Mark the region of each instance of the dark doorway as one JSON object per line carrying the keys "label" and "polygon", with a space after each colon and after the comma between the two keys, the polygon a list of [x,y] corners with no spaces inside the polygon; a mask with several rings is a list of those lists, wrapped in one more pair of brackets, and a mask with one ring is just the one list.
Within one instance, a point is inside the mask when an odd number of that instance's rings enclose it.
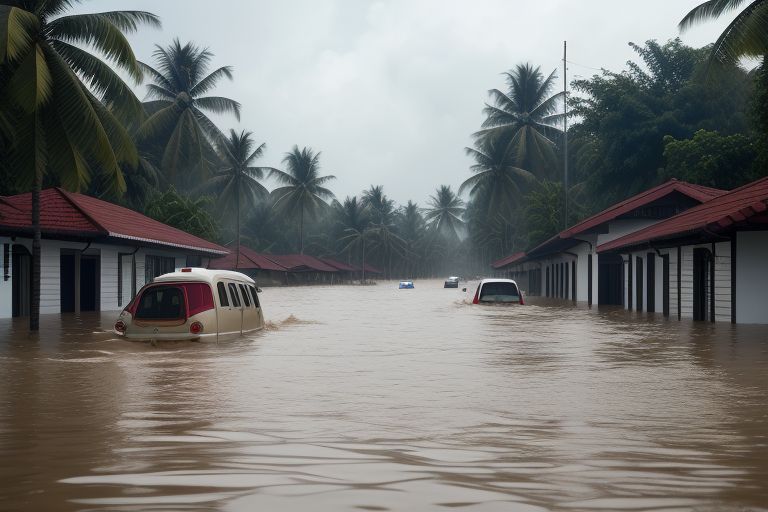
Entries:
{"label": "dark doorway", "polygon": [[100,260],[99,256],[81,256],[80,281],[80,286],[81,290],[80,297],[80,307],[81,311],[99,311],[100,269]]}
{"label": "dark doorway", "polygon": [[546,297],[550,297],[550,269],[548,265],[545,270],[545,275],[546,293]]}
{"label": "dark doorway", "polygon": [[636,311],[642,311],[643,309],[643,258],[638,256],[636,259],[636,281],[635,285],[636,289]]}
{"label": "dark doorway", "polygon": [[663,275],[662,284],[663,288],[662,292],[663,302],[663,315],[669,318],[670,314],[670,258],[669,254],[664,254],[662,257],[663,271]]}
{"label": "dark doorway", "polygon": [[31,295],[32,284],[31,279],[31,254],[24,246],[18,245],[13,245],[12,250],[12,317],[25,317],[30,315]]}
{"label": "dark doorway", "polygon": [[[598,305],[622,305],[623,301],[623,262],[621,256],[616,254],[598,254]],[[587,272],[590,279],[590,291],[591,289],[591,272]]]}
{"label": "dark doorway", "polygon": [[76,278],[75,263],[75,253],[66,253],[62,250],[60,257],[60,297],[61,313],[75,312],[75,296],[76,292],[75,287]]}
{"label": "dark doorway", "polygon": [[647,282],[647,306],[646,310],[649,312],[655,312],[655,286],[656,282],[655,271],[655,253],[647,253],[646,257],[647,275],[646,284]]}
{"label": "dark doorway", "polygon": [[707,248],[696,248],[693,252],[693,314],[694,320],[705,321],[714,319],[712,313],[713,305],[712,297],[713,293],[712,287],[713,287],[712,277],[713,269],[712,254]]}
{"label": "dark doorway", "polygon": [[576,281],[577,277],[576,272],[576,261],[572,261],[571,264],[571,299],[575,302],[577,298],[576,291]]}
{"label": "dark doorway", "polygon": [[591,252],[588,256],[587,263],[588,267],[587,271],[588,287],[588,304],[590,307],[593,303],[593,267],[592,255]]}
{"label": "dark doorway", "polygon": [[[60,304],[62,313],[76,312],[78,304],[80,311],[98,311],[100,307],[100,255],[81,255],[77,250],[62,249],[60,256]],[[79,304],[76,291],[79,283]],[[78,258],[80,262],[78,273],[77,264]]]}

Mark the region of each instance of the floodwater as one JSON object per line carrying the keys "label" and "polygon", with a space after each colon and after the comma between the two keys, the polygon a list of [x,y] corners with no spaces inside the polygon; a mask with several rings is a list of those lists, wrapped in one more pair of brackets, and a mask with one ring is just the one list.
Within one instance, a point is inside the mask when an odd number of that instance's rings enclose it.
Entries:
{"label": "floodwater", "polygon": [[415,290],[397,290],[395,282],[366,287],[265,288],[262,298],[270,328],[251,337],[220,344],[162,343],[157,346],[116,340],[109,332],[115,314],[44,317],[40,340],[27,338],[24,322],[0,321],[0,510],[129,511],[524,511],[768,511],[768,327],[692,324],[611,309],[579,308],[566,303],[504,307],[471,306],[460,290],[443,289],[440,281],[417,281]]}

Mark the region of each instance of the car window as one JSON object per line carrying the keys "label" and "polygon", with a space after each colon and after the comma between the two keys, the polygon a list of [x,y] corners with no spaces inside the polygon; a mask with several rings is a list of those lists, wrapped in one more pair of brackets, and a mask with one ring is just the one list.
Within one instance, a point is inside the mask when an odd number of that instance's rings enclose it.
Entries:
{"label": "car window", "polygon": [[234,283],[228,283],[228,286],[232,303],[234,307],[240,307],[240,299],[238,294],[237,289]]}
{"label": "car window", "polygon": [[244,302],[246,307],[250,307],[250,298],[248,293],[244,285],[242,284],[237,285],[239,286],[242,296]]}
{"label": "car window", "polygon": [[227,295],[226,289],[224,283],[218,281],[217,286],[220,304],[223,307],[229,307],[229,301]]}
{"label": "car window", "polygon": [[490,282],[482,285],[479,298],[480,301],[497,302],[512,302],[519,301],[519,292],[515,283],[503,282]]}
{"label": "car window", "polygon": [[249,286],[250,291],[253,299],[254,306],[258,308],[260,305],[256,288],[253,286]]}
{"label": "car window", "polygon": [[139,319],[156,320],[172,320],[184,318],[185,314],[184,297],[182,289],[174,286],[154,286],[143,292],[137,308],[135,318]]}

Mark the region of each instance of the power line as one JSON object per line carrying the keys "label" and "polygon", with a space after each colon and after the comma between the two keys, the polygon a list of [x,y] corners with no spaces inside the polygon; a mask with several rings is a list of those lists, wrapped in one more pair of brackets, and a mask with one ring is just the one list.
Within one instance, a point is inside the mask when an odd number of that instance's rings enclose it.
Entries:
{"label": "power line", "polygon": [[604,71],[604,68],[597,68],[580,64],[569,60],[566,60],[567,63],[579,67],[596,71]]}

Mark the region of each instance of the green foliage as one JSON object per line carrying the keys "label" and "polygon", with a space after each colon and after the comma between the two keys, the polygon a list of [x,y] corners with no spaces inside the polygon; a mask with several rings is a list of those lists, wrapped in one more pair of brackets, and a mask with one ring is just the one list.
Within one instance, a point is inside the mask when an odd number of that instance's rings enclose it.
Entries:
{"label": "green foliage", "polygon": [[147,201],[145,214],[154,219],[204,239],[212,241],[218,240],[219,228],[209,210],[213,200],[207,196],[199,196],[195,198],[191,198],[178,193],[172,185],[164,192],[157,194]]}
{"label": "green foliage", "polygon": [[459,238],[462,232],[464,223],[462,217],[465,211],[464,202],[452,191],[450,186],[442,185],[436,191],[435,195],[431,196],[428,203],[430,207],[426,210],[425,219],[429,227],[435,231],[436,233],[449,239]]}
{"label": "green foliage", "polygon": [[563,206],[564,190],[561,183],[546,181],[542,181],[528,194],[525,212],[525,222],[527,227],[528,247],[531,248],[536,246],[555,235],[563,229]]}
{"label": "green foliage", "polygon": [[694,50],[684,45],[677,39],[662,45],[649,40],[644,47],[633,46],[640,56],[642,63],[630,63],[629,70],[620,73],[604,72],[591,78],[573,82],[573,88],[582,95],[571,100],[573,115],[581,120],[576,133],[583,162],[576,162],[575,174],[585,176],[594,208],[599,209],[657,184],[660,170],[664,165],[664,136],[671,136],[677,139],[690,138],[699,129],[716,130],[727,135],[746,131],[747,127],[747,106],[751,85],[745,71],[734,67],[705,75],[706,50]]}
{"label": "green foliage", "polygon": [[[664,179],[675,178],[697,184],[728,190],[755,180],[762,175],[754,164],[758,151],[757,144],[751,137],[741,134],[723,136],[715,132],[700,130],[690,139],[677,140],[668,135],[664,140],[665,146],[664,154],[666,166],[662,173]],[[764,175],[768,170],[763,170]]]}
{"label": "green foliage", "polygon": [[736,64],[741,57],[764,57],[768,52],[768,0],[707,0],[690,11],[679,24],[680,29],[684,30],[695,24],[729,14],[743,5],[747,4],[745,8],[739,12],[718,38],[712,46],[710,60],[714,62]]}

